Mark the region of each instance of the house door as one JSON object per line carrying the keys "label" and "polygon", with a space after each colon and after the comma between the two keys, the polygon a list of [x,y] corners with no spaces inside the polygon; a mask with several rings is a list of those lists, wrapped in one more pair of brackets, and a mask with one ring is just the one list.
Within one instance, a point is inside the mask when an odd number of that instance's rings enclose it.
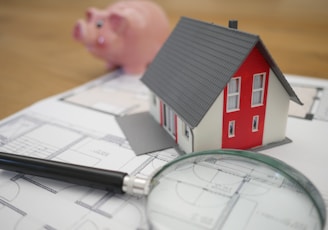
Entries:
{"label": "house door", "polygon": [[162,125],[169,133],[170,134],[176,139],[176,133],[177,135],[176,128],[177,130],[176,123],[176,116],[175,114],[170,107],[163,103],[162,115],[163,119]]}

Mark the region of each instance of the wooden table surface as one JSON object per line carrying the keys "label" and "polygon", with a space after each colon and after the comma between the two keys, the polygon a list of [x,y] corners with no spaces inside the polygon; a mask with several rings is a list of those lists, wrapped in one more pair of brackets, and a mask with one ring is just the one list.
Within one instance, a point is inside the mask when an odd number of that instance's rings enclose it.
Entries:
{"label": "wooden table surface", "polygon": [[[73,25],[78,18],[84,17],[85,9],[91,6],[102,8],[114,1],[106,0],[83,1],[77,0],[9,0],[0,0],[0,119],[5,117],[44,98],[67,90],[98,77],[107,72],[103,62],[92,57],[83,46],[72,39],[71,33]],[[238,19],[240,30],[260,35],[276,62],[284,73],[303,75],[328,79],[328,0],[201,0],[156,0],[165,10],[173,28],[181,16],[186,16],[226,26],[229,19]]]}

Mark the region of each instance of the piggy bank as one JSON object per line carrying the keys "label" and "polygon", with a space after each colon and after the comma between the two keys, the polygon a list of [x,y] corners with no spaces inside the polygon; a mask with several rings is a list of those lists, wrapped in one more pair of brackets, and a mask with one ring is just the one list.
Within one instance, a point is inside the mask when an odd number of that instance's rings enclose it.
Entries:
{"label": "piggy bank", "polygon": [[86,12],[86,20],[81,19],[76,22],[73,31],[74,38],[84,44],[90,52],[95,56],[102,59],[106,62],[108,68],[112,69],[116,67],[121,67],[124,72],[135,74],[143,73],[149,64],[153,59],[168,36],[170,29],[170,25],[165,13],[161,7],[154,2],[143,0],[127,0],[115,2],[106,9],[101,10],[94,8],[89,8]]}

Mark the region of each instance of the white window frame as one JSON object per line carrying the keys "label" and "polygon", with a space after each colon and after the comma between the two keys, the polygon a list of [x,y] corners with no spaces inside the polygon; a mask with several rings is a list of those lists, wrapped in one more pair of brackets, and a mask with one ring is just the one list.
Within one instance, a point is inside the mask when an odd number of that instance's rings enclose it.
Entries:
{"label": "white window frame", "polygon": [[[238,111],[240,108],[240,99],[241,81],[241,77],[235,77],[231,79],[230,80],[227,86],[227,92],[226,111],[229,112]],[[233,81],[236,80],[238,81],[237,90],[236,92],[229,92],[230,90],[230,85],[232,81]],[[237,99],[236,104],[233,108],[230,108],[230,106],[229,99],[232,98],[232,97]]]}
{"label": "white window frame", "polygon": [[[258,73],[253,75],[252,90],[252,94],[251,107],[255,107],[262,106],[263,104],[264,97],[264,93],[266,77],[266,73],[264,72],[262,73]],[[259,87],[255,88],[255,78],[259,76],[262,76],[262,85]],[[260,94],[260,96],[259,101],[254,102],[255,98],[254,94]]]}
{"label": "white window frame", "polygon": [[252,132],[256,132],[259,131],[259,115],[255,115],[254,117],[253,115],[252,124]]}
{"label": "white window frame", "polygon": [[190,129],[188,125],[186,124],[188,123],[182,122],[183,126],[183,133],[186,138],[189,139],[190,133]]}
{"label": "white window frame", "polygon": [[171,108],[167,105],[164,102],[163,104],[163,126],[168,132],[170,134],[173,136],[177,135],[176,134],[175,118],[175,114]]}
{"label": "white window frame", "polygon": [[228,137],[230,138],[235,137],[235,120],[231,120],[230,122],[229,120],[228,127]]}
{"label": "white window frame", "polygon": [[155,107],[157,104],[157,98],[155,94],[152,94],[152,102]]}

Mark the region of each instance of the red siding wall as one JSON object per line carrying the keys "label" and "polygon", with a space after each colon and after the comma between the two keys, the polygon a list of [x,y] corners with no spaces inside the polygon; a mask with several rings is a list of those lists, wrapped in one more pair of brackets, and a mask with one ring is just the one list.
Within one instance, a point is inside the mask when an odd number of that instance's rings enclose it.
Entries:
{"label": "red siding wall", "polygon": [[[269,66],[268,64],[256,47],[251,52],[245,61],[235,74],[234,77],[241,77],[240,102],[240,110],[226,113],[227,90],[227,86],[224,91],[223,121],[222,144],[222,148],[248,149],[252,147],[262,145],[263,132],[265,115],[266,102],[269,77]],[[251,107],[253,76],[258,73],[265,73],[265,82],[263,104],[262,106],[255,107]],[[235,136],[228,138],[228,125],[230,120],[235,120]],[[259,131],[255,132],[252,131],[252,123],[254,115],[259,115]]]}

